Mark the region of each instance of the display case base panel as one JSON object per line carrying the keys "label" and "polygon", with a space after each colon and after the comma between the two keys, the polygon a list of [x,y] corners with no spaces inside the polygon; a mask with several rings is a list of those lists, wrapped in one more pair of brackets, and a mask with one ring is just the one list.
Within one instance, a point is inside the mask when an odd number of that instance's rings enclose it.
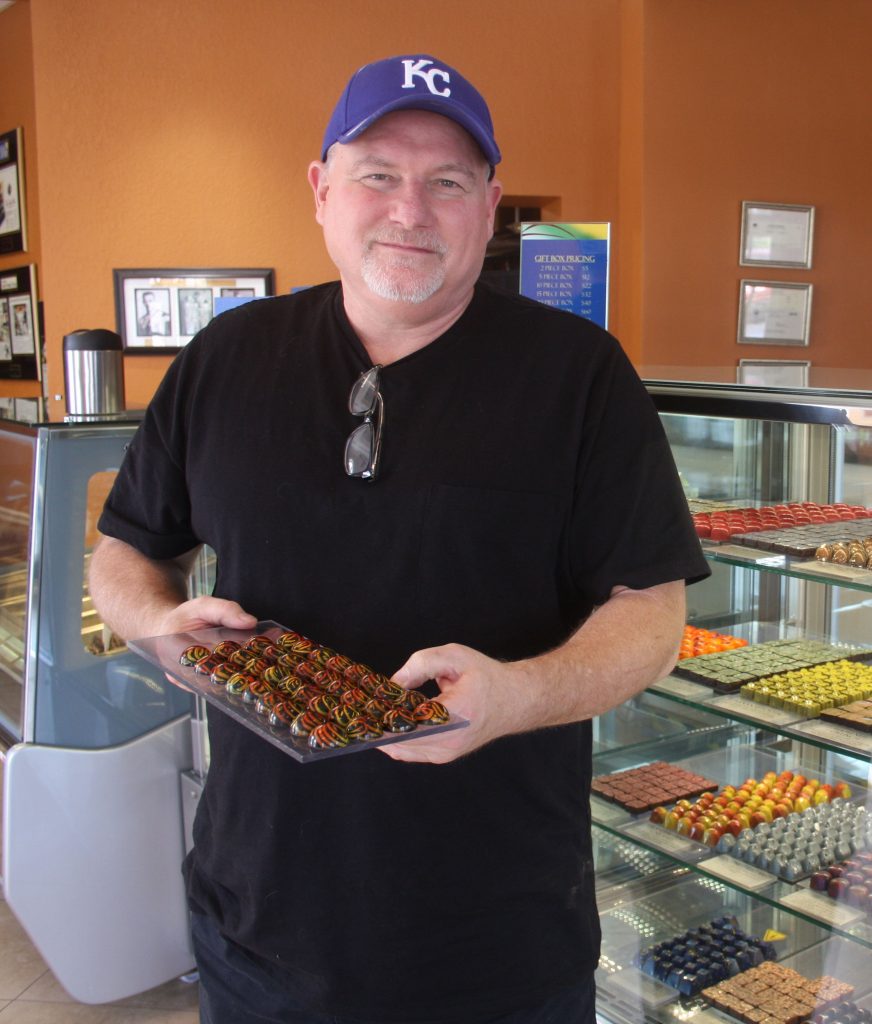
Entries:
{"label": "display case base panel", "polygon": [[265,715],[258,712],[254,704],[227,693],[225,687],[213,685],[208,676],[197,674],[193,667],[180,665],[180,657],[187,648],[197,645],[212,649],[221,641],[233,641],[242,645],[254,634],[275,640],[288,629],[272,620],[263,620],[250,630],[236,630],[223,627],[200,629],[177,634],[130,641],[129,649],[159,668],[187,690],[204,698],[207,703],[236,721],[297,761],[307,763],[454,730],[468,726],[468,720],[452,714],[444,724],[419,723],[413,732],[383,734],[379,738],[348,742],[346,746],[317,750],[310,748],[307,738],[293,735],[287,726],[272,726]]}

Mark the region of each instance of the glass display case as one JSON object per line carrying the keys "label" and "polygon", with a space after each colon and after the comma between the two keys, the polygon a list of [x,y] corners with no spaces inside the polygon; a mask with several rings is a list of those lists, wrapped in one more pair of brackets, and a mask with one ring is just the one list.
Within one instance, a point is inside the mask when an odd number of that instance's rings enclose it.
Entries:
{"label": "glass display case", "polygon": [[200,732],[194,699],[144,662],[106,629],[93,608],[86,584],[98,515],[138,421],[115,418],[79,424],[0,422],[0,744],[3,766],[3,881],[7,902],[62,985],[80,1002],[109,1002],[152,987],[192,969],[187,909],[180,869],[185,850],[181,785],[195,762]]}
{"label": "glass display case", "polygon": [[[734,641],[735,647],[683,656],[672,675],[595,723],[593,815],[603,947],[598,977],[598,1013],[607,1021],[802,1021],[813,1016],[799,995],[821,1006],[841,1005],[826,1021],[866,1020],[872,1002],[872,833],[868,821],[872,734],[861,691],[872,697],[872,559],[860,555],[863,540],[872,538],[872,478],[872,394],[652,381],[647,384],[669,437],[712,576],[688,590],[688,627]],[[639,800],[613,785],[654,771],[660,763],[683,770],[683,780],[697,780],[696,793],[651,806],[656,787]],[[795,972],[784,985],[785,1010],[755,1003],[761,960]],[[733,952],[696,954],[699,942],[725,927]],[[761,952],[748,952],[748,941],[759,940]]]}

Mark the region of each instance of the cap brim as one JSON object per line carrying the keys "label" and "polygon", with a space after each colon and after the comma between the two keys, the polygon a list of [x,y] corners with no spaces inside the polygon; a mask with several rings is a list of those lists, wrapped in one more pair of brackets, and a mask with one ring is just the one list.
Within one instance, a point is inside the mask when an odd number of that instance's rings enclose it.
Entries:
{"label": "cap brim", "polygon": [[396,99],[381,107],[365,119],[344,133],[338,136],[336,142],[347,143],[357,138],[379,119],[389,113],[404,109],[421,109],[437,113],[450,119],[465,129],[477,143],[490,166],[494,167],[501,159],[501,154],[491,134],[484,125],[466,111],[449,102],[436,97],[424,98],[417,94]]}

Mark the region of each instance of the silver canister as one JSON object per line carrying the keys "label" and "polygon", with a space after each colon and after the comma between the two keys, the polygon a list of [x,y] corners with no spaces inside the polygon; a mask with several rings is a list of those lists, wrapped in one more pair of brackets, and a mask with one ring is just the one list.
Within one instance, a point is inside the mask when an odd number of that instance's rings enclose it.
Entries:
{"label": "silver canister", "polygon": [[63,350],[67,419],[86,419],[121,414],[125,409],[123,349],[121,337],[115,332],[104,329],[79,329],[63,337]]}

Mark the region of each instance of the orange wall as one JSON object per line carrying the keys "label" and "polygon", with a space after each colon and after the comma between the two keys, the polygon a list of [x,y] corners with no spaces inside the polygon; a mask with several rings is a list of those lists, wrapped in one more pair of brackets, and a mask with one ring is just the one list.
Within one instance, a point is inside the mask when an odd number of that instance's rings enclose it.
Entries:
{"label": "orange wall", "polygon": [[[614,221],[617,210],[615,118],[618,110],[618,69],[611,58],[618,41],[620,4],[615,0],[566,4],[553,19],[531,0],[443,0],[438,4],[376,0],[324,3],[319,0],[149,0],[30,0],[39,134],[45,279],[51,396],[63,392],[58,354],[63,334],[77,327],[114,326],[113,267],[274,266],[278,291],[334,277],[315,224],[305,175],[308,162],[318,151],[325,121],[350,72],[365,61],[399,52],[432,51],[463,69],[491,99],[505,162],[504,186],[510,194],[560,196],[562,216]],[[167,356],[127,357],[128,405],[143,404],[167,366]],[[571,39],[571,51],[563,71],[557,75],[554,38]]]}
{"label": "orange wall", "polygon": [[[872,61],[868,58],[872,31],[872,4],[865,0],[824,3],[813,0],[733,0],[729,3],[701,3],[697,0],[655,0],[646,5],[645,44],[644,231],[644,354],[646,362],[735,367],[738,358],[810,359],[814,366],[872,368],[872,288],[868,287],[872,263],[872,190],[869,186],[872,157]],[[813,268],[805,271],[738,267],[741,200],[806,204],[815,206]],[[741,278],[813,283],[810,347],[736,344],[739,284]]]}
{"label": "orange wall", "polygon": [[[334,276],[314,221],[304,170],[319,146],[325,118],[352,68],[371,59],[403,51],[430,50],[463,68],[489,97],[505,159],[500,173],[509,196],[559,196],[548,215],[568,220],[610,220],[614,226],[610,324],[638,365],[734,366],[739,357],[810,358],[816,365],[872,367],[872,348],[866,341],[872,293],[865,285],[872,198],[867,189],[872,65],[864,49],[872,28],[870,0],[733,0],[728,4],[683,0],[577,0],[555,7],[532,0],[411,0],[398,9],[394,0],[138,0],[21,0],[0,16],[0,125],[25,124],[33,249],[45,304],[50,399],[62,395],[61,338],[75,327],[114,326],[113,267],[274,266],[278,291]],[[737,266],[741,200],[812,203],[817,211],[814,270],[750,272]],[[735,345],[739,278],[750,277],[813,281],[812,346],[807,349]],[[144,404],[168,364],[168,356],[127,357],[128,405]]]}
{"label": "orange wall", "polygon": [[[8,9],[0,17],[0,134],[20,126],[23,130],[25,178],[24,190],[28,243],[27,253],[0,254],[0,271],[29,264],[37,264],[37,291],[41,293],[40,209],[37,170],[36,133],[29,4],[19,3]],[[40,395],[42,386],[39,381],[9,381],[0,379],[0,397],[27,397]]]}

